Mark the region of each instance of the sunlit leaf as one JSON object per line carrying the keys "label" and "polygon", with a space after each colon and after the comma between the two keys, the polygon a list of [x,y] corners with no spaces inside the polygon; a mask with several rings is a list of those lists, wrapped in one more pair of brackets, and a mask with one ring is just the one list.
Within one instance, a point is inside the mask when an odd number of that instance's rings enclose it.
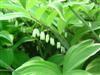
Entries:
{"label": "sunlit leaf", "polygon": [[29,10],[30,9],[36,4],[37,0],[27,0],[26,3],[26,9]]}
{"label": "sunlit leaf", "polygon": [[48,6],[56,10],[59,15],[64,22],[65,20],[63,14],[63,7],[61,3],[59,2],[51,2],[51,4],[50,2]]}
{"label": "sunlit leaf", "polygon": [[55,11],[51,13],[47,18],[46,24],[49,25],[51,25],[52,24],[54,20],[57,15],[57,13]]}
{"label": "sunlit leaf", "polygon": [[60,34],[63,32],[66,26],[66,24],[62,19],[58,19],[58,23],[57,24],[58,26],[57,27]]}
{"label": "sunlit leaf", "polygon": [[8,20],[13,19],[19,17],[26,17],[28,16],[23,13],[19,12],[14,12],[16,13],[9,13],[0,15],[0,20]]}
{"label": "sunlit leaf", "polygon": [[20,11],[24,11],[23,7],[19,4],[16,4],[10,1],[3,1],[5,2],[0,2],[0,9],[9,9],[10,10],[19,12]]}
{"label": "sunlit leaf", "polygon": [[82,70],[74,70],[67,72],[62,75],[92,75],[92,74],[86,71]]}
{"label": "sunlit leaf", "polygon": [[60,75],[61,74],[57,66],[57,65],[54,64],[43,60],[39,60],[35,61],[37,60],[35,59],[36,60],[32,59],[31,60],[27,62],[20,67],[15,70],[12,74],[13,75],[19,75],[17,74],[21,75],[20,74],[28,75],[32,74],[30,75],[48,75],[46,74],[50,75],[52,74],[53,75]]}

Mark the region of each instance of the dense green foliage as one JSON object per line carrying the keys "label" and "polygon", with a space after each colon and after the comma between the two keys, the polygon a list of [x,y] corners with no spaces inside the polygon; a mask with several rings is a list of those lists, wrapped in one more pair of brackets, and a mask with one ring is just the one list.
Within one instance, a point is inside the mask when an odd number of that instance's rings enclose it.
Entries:
{"label": "dense green foliage", "polygon": [[99,75],[100,73],[100,23],[99,18],[100,20],[100,1],[98,0],[0,0],[0,75],[52,75]]}

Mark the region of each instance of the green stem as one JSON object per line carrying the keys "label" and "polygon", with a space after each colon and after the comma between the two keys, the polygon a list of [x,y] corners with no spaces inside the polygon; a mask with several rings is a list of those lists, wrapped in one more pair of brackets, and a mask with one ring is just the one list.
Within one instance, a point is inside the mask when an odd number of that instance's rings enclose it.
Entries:
{"label": "green stem", "polygon": [[96,40],[98,40],[100,43],[100,38],[99,37],[95,32],[88,24],[79,14],[77,14],[75,10],[72,10],[74,9],[70,6],[68,6],[71,11],[78,17],[89,30],[91,30],[92,34],[95,36]]}

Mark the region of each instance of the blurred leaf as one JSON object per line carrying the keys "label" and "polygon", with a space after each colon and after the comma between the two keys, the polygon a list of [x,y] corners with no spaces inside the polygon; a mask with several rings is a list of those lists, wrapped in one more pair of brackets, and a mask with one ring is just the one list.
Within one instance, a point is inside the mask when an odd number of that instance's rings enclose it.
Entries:
{"label": "blurred leaf", "polygon": [[46,11],[47,7],[41,7],[37,8],[37,9],[33,15],[33,16],[39,20],[40,20],[40,19],[45,11]]}
{"label": "blurred leaf", "polygon": [[[11,13],[9,14],[9,13],[5,15],[10,15],[16,16],[19,17],[23,17],[23,16],[31,19],[30,15],[29,14],[23,7],[18,0],[14,2],[12,1],[8,1],[10,0],[4,2],[0,2],[0,9],[5,9],[13,11],[17,11],[15,13]],[[11,17],[12,19],[12,16],[8,16]],[[3,16],[2,14],[1,16]],[[19,14],[19,12],[20,12],[20,13]],[[19,15],[20,16],[18,16],[18,15]]]}
{"label": "blurred leaf", "polygon": [[0,59],[0,66],[6,69],[13,71],[13,70],[10,66],[10,65],[5,62],[4,61]]}
{"label": "blurred leaf", "polygon": [[67,72],[62,75],[93,75],[88,72],[83,70],[82,70],[74,70]]}
{"label": "blurred leaf", "polygon": [[84,41],[76,45],[71,47],[66,54],[64,60],[64,71],[63,69],[64,72],[69,71],[70,71],[76,68],[82,64],[84,62],[90,57],[97,53],[98,52],[100,48],[100,44],[91,42],[90,40],[85,40],[87,41]]}
{"label": "blurred leaf", "polygon": [[25,9],[26,5],[27,0],[19,0],[23,7],[24,7]]}
{"label": "blurred leaf", "polygon": [[37,0],[27,0],[26,5],[26,9],[28,10],[32,8],[36,3]]}
{"label": "blurred leaf", "polygon": [[[90,31],[87,27],[83,26],[84,27],[76,28],[74,26],[74,30],[75,34],[71,42],[72,45],[78,42],[82,36],[91,31],[91,29]],[[99,26],[100,22],[96,21],[97,22],[93,22],[91,27],[93,31],[94,29],[94,31],[100,29],[100,24]]]}
{"label": "blurred leaf", "polygon": [[31,37],[25,37],[21,38],[14,46],[13,44],[12,50],[14,50],[23,43],[31,41],[33,41],[35,40]]}
{"label": "blurred leaf", "polygon": [[28,54],[27,54],[23,51],[15,51],[14,54],[14,60],[12,64],[13,67],[16,68],[20,66],[25,62],[28,61],[29,58]]}
{"label": "blurred leaf", "polygon": [[14,56],[13,52],[9,47],[8,49],[0,50],[0,66],[6,68],[7,66],[8,68],[10,64],[11,65],[13,61]]}
{"label": "blurred leaf", "polygon": [[18,17],[22,18],[20,17],[26,17],[28,16],[23,13],[19,12],[14,12],[16,13],[9,13],[1,15],[0,16],[0,20],[8,20],[13,19]]}
{"label": "blurred leaf", "polygon": [[48,26],[52,25],[52,24],[54,20],[57,15],[57,13],[55,11],[53,12],[49,15],[48,16],[46,22],[46,23]]}
{"label": "blurred leaf", "polygon": [[61,66],[63,64],[64,56],[65,55],[60,54],[56,54],[48,58],[48,61],[52,62],[58,65],[59,66]]}
{"label": "blurred leaf", "polygon": [[89,65],[88,63],[88,67],[87,65],[86,70],[92,74],[93,75],[99,75],[100,73],[100,57],[99,57],[95,59],[91,62],[90,63]]}
{"label": "blurred leaf", "polygon": [[4,71],[0,71],[0,75],[11,75],[11,73],[9,72]]}
{"label": "blurred leaf", "polygon": [[48,6],[56,10],[62,20],[65,21],[63,13],[63,7],[62,3],[58,2],[52,2],[48,4]]}
{"label": "blurred leaf", "polygon": [[[12,45],[13,43],[13,39],[14,39],[13,35],[6,31],[0,31],[0,36],[1,40],[0,41],[3,41],[5,40],[5,43],[8,44]],[[3,39],[4,40],[2,40],[2,39]]]}
{"label": "blurred leaf", "polygon": [[25,11],[21,5],[17,3],[15,3],[11,1],[7,0],[9,1],[7,1],[2,2],[1,0],[0,5],[0,9],[8,9],[14,11],[20,12],[21,11]]}
{"label": "blurred leaf", "polygon": [[58,20],[57,27],[60,34],[63,32],[66,26],[66,24],[63,20],[59,18]]}

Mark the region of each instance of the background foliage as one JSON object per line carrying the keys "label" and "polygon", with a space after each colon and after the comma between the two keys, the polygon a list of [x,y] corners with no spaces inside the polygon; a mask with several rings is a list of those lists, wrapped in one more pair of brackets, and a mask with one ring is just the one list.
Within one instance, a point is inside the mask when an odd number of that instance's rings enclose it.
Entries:
{"label": "background foliage", "polygon": [[79,75],[99,75],[100,73],[100,63],[99,65],[100,59],[100,51],[99,53],[100,47],[100,21],[99,23],[100,15],[100,1],[98,0],[0,0],[0,75],[48,75]]}

